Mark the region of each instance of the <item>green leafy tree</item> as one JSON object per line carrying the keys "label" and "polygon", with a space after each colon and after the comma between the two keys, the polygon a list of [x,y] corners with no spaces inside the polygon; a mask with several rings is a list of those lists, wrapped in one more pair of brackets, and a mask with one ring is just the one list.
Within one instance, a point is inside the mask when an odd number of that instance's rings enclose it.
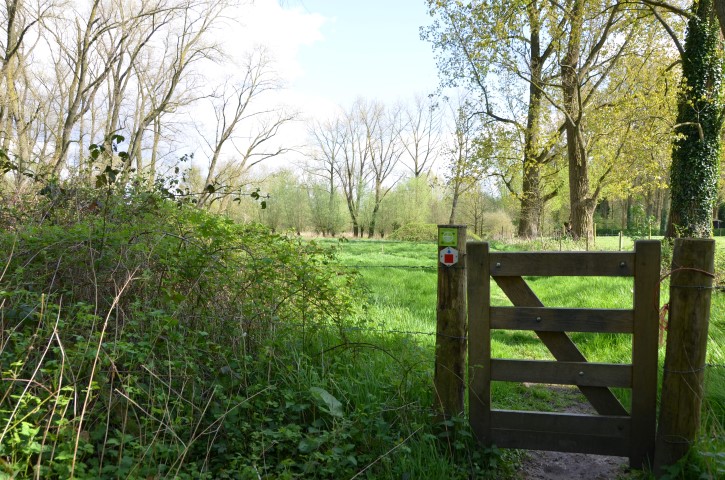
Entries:
{"label": "green leafy tree", "polygon": [[[512,1],[477,1],[469,2],[428,0],[429,12],[435,19],[431,27],[423,31],[423,37],[430,41],[440,53],[438,64],[446,85],[466,85],[476,92],[481,102],[479,114],[516,131],[518,140],[518,173],[512,173],[510,160],[498,164],[497,173],[520,204],[519,236],[538,237],[544,205],[557,194],[557,188],[546,183],[551,174],[547,172],[556,156],[561,129],[546,122],[546,89],[556,77],[556,51],[560,34],[555,14],[558,7],[552,3],[535,0],[530,2]],[[511,179],[517,176],[522,179],[518,185]]]}
{"label": "green leafy tree", "polygon": [[308,183],[313,223],[316,230],[324,235],[334,236],[343,227],[340,220],[340,210],[339,206],[340,198],[338,179],[339,166],[343,156],[344,139],[346,131],[342,119],[339,115],[328,120],[314,122],[309,129],[310,145],[311,149],[308,154],[309,162],[304,166],[308,176]]}
{"label": "green leafy tree", "polygon": [[466,98],[462,96],[455,101],[451,101],[449,105],[453,119],[451,139],[442,152],[447,161],[445,177],[449,191],[451,202],[448,224],[455,224],[457,215],[459,201],[464,194],[478,185],[482,178],[488,175],[495,149],[496,135],[491,123],[482,124],[479,115],[472,114]]}

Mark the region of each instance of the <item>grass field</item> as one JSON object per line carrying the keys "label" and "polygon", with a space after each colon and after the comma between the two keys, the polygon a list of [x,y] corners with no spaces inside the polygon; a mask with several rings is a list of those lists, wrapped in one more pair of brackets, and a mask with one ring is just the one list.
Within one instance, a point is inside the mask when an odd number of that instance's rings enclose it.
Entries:
{"label": "grass field", "polygon": [[[390,356],[402,365],[408,365],[412,362],[423,362],[428,370],[433,368],[436,292],[436,260],[437,246],[433,244],[360,240],[337,242],[340,263],[358,271],[368,294],[368,307],[364,314],[375,340],[382,343]],[[605,277],[583,278],[571,277],[541,278],[528,279],[531,286],[546,306],[617,308],[632,308],[632,279]],[[707,363],[706,386],[707,394],[704,406],[702,440],[699,448],[704,452],[722,449],[725,418],[725,293],[717,291],[713,296]],[[544,387],[497,383],[492,387],[494,408],[557,410],[585,400],[578,392]],[[624,363],[631,361],[631,337],[627,335],[601,334],[573,334],[572,339],[590,361]],[[492,340],[492,356],[501,358],[548,359],[552,357],[532,332],[497,331]],[[517,244],[491,244],[493,250],[545,249],[559,250],[559,241]],[[618,250],[619,237],[600,237],[592,250]],[[493,304],[505,305],[508,301],[494,284],[492,291]],[[720,471],[725,465],[715,456],[713,461],[698,471]],[[668,283],[666,278],[662,282],[661,305],[667,301]],[[629,403],[628,390],[615,391],[626,407]],[[584,249],[582,244],[562,242],[562,249]],[[625,237],[623,244],[624,251],[633,248],[633,241]],[[664,345],[660,350],[660,368],[664,361]],[[718,239],[718,248],[725,248],[725,239]],[[405,357],[415,351],[413,358]],[[409,349],[412,343],[418,348]]]}
{"label": "grass field", "polygon": [[[59,237],[76,246],[77,230],[47,229],[22,237],[27,245],[17,251],[31,257],[0,273],[0,347],[0,478],[90,478],[395,479],[470,480],[515,478],[526,452],[478,446],[465,417],[439,418],[433,383],[436,318],[437,249],[435,244],[380,241],[314,240],[335,250],[334,255],[307,241],[233,227],[226,221],[173,207],[177,221],[205,227],[187,229],[215,242],[185,240],[181,254],[175,237],[164,235],[144,246],[150,250],[127,250],[129,223],[121,223],[108,236],[125,268],[138,264],[145,272],[127,298],[111,289],[118,267],[113,253],[83,274],[86,251],[65,248]],[[725,314],[725,292],[713,294],[703,427],[693,455],[677,465],[668,479],[725,478]],[[546,305],[568,307],[631,307],[631,278],[528,278],[529,283]],[[573,388],[499,382],[492,389],[494,408],[580,412],[586,400]],[[572,334],[573,340],[591,361],[629,363],[632,338],[622,335]],[[493,338],[494,357],[542,359],[552,358],[532,332],[496,331]],[[541,240],[534,242],[491,243],[493,250],[584,249],[573,241]],[[35,287],[36,276],[65,286],[62,304]],[[619,238],[599,239],[595,248],[619,249]],[[97,316],[111,303],[112,293],[124,306]],[[494,287],[493,303],[504,306],[508,300]],[[633,472],[625,478],[644,480],[649,474]],[[628,407],[628,389],[615,392]],[[12,251],[17,238],[4,238]],[[188,297],[168,295],[182,288]],[[667,282],[664,278],[662,302],[666,302]],[[111,280],[96,281],[98,271]],[[189,281],[204,288],[188,290]],[[106,293],[98,301],[100,285]]]}

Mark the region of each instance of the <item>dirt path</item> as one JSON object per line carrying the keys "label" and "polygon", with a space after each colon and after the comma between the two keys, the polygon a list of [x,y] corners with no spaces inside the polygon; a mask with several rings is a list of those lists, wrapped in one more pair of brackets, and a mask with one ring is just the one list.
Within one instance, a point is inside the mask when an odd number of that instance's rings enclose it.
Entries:
{"label": "dirt path", "polygon": [[536,451],[529,451],[518,472],[517,477],[522,480],[613,480],[627,477],[628,459],[624,457],[614,457],[594,455]]}
{"label": "dirt path", "polygon": [[[612,480],[625,479],[629,477],[629,458],[586,454],[540,451],[528,451],[517,473],[517,478],[521,480]],[[557,411],[572,413],[595,413],[591,406],[576,389],[551,385],[551,389],[555,390],[559,399],[566,399],[572,403],[563,409],[557,407]]]}

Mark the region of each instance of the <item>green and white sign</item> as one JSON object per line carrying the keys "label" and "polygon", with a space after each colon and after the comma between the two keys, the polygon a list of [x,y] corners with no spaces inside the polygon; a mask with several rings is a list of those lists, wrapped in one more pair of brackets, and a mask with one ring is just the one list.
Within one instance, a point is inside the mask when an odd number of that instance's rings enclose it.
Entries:
{"label": "green and white sign", "polygon": [[458,230],[455,228],[439,228],[439,233],[438,246],[447,246],[456,247],[458,242]]}

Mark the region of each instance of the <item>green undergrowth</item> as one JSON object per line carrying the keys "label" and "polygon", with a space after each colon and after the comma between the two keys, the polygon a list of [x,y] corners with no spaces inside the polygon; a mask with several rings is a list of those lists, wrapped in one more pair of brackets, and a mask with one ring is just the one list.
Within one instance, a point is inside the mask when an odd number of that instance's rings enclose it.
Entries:
{"label": "green undergrowth", "polygon": [[[7,216],[0,234],[0,371],[0,478],[201,478],[282,479],[393,478],[468,479],[512,477],[521,452],[481,448],[474,440],[465,418],[437,421],[433,388],[437,251],[435,244],[380,241],[304,241],[272,233],[258,225],[242,225],[133,186],[125,190],[68,188],[37,198],[22,210]],[[546,305],[631,307],[631,281],[619,279],[530,279],[530,284]],[[707,369],[707,395],[702,442],[682,469],[717,472],[725,407],[725,368],[713,367]],[[496,408],[561,411],[584,401],[576,391],[545,386],[496,383],[492,391]],[[627,336],[575,334],[572,339],[592,361],[624,362],[632,348]],[[510,358],[550,358],[534,335],[506,331],[494,334],[494,356]],[[708,364],[724,364],[723,294],[715,294]],[[491,294],[496,305],[508,304],[502,292],[494,287]],[[627,406],[627,391],[616,391]],[[493,242],[493,249],[514,248]]]}
{"label": "green undergrowth", "polygon": [[[436,421],[432,390],[430,342],[387,331],[392,321],[401,330],[426,328],[430,307],[423,298],[417,308],[403,313],[406,295],[391,303],[344,263],[348,244],[330,246],[274,234],[257,225],[241,225],[141,188],[84,188],[65,186],[38,198],[10,216],[0,233],[0,380],[0,478],[139,478],[329,479],[346,478],[504,478],[510,471],[514,454],[478,449],[464,420]],[[412,286],[430,295],[431,272],[411,269],[422,276]],[[423,258],[422,250],[414,259],[392,247],[390,256],[411,264]],[[408,282],[399,278],[385,290],[391,295]]]}

